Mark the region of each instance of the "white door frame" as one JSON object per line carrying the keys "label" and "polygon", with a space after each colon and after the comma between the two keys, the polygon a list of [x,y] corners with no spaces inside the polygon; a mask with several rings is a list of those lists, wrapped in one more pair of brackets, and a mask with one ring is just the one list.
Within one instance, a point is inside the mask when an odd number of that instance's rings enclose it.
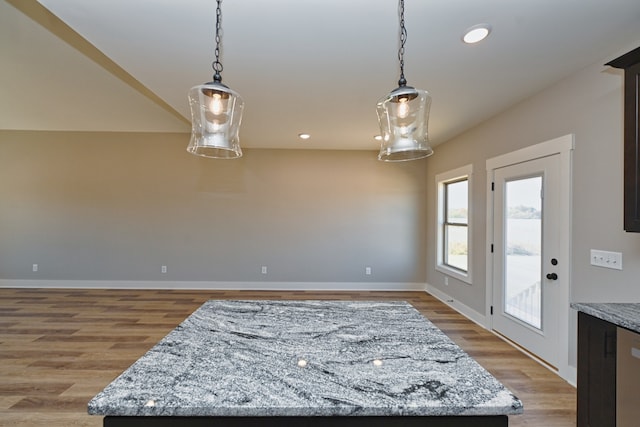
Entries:
{"label": "white door frame", "polygon": [[490,250],[494,235],[493,224],[493,193],[492,189],[493,173],[495,169],[547,156],[560,154],[560,210],[561,214],[559,219],[560,229],[560,247],[559,258],[564,261],[557,266],[558,275],[568,278],[560,288],[561,299],[558,316],[559,322],[558,326],[560,339],[558,375],[574,385],[576,381],[576,369],[569,366],[569,338],[571,270],[571,208],[572,152],[574,148],[574,135],[570,134],[492,158],[486,160],[487,184],[487,191],[486,202],[487,206],[486,225],[486,310],[489,330],[493,329],[490,311],[493,298],[493,256]]}

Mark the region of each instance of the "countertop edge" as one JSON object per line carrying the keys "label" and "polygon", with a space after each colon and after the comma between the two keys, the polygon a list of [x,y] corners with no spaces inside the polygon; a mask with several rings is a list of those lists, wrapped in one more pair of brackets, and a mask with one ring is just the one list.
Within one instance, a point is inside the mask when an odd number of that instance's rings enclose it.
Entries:
{"label": "countertop edge", "polygon": [[640,303],[595,303],[575,302],[570,304],[570,307],[576,310],[613,324],[624,328],[640,334]]}
{"label": "countertop edge", "polygon": [[213,411],[209,408],[196,409],[192,408],[165,408],[159,412],[139,410],[141,408],[115,408],[111,410],[88,410],[88,415],[107,416],[181,416],[222,417],[268,417],[273,416],[294,418],[299,417],[390,417],[398,416],[415,417],[450,416],[482,416],[519,415],[524,412],[523,406],[516,401],[514,405],[504,406],[494,406],[490,407],[480,406],[473,408],[466,407],[448,408],[407,407],[390,410],[386,408],[353,408],[355,407],[315,409],[311,411],[301,408],[293,408],[289,411],[278,410],[276,414],[262,408],[256,408],[252,410],[233,408],[217,408]]}

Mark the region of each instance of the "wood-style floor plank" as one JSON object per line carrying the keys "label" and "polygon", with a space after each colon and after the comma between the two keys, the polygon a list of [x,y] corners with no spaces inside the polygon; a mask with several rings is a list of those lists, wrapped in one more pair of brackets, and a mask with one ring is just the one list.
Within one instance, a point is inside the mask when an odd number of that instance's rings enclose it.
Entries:
{"label": "wood-style floor plank", "polygon": [[306,292],[147,290],[11,289],[0,289],[0,426],[38,426],[57,427],[102,425],[101,417],[89,416],[86,412],[87,402],[208,299],[319,299],[342,300],[406,300],[412,304],[519,397],[524,402],[525,414],[510,417],[510,426],[564,427],[575,426],[576,390],[551,371],[426,293],[420,292]]}

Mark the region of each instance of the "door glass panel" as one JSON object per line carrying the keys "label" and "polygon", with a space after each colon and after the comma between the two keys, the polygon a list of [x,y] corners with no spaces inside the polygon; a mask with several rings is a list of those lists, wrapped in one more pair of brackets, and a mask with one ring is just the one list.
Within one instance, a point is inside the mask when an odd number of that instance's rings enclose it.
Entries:
{"label": "door glass panel", "polygon": [[536,328],[541,329],[542,308],[541,299],[541,288],[542,204],[541,192],[542,188],[542,176],[515,180],[506,182],[505,195],[505,254],[504,312]]}

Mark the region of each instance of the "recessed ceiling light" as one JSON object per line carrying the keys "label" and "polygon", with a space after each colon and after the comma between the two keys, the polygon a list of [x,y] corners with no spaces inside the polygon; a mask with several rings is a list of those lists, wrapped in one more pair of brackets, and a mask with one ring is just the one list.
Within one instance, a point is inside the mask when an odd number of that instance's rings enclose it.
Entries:
{"label": "recessed ceiling light", "polygon": [[466,30],[462,38],[464,42],[468,44],[472,44],[477,43],[483,40],[490,34],[491,30],[491,26],[488,24],[479,24],[471,27]]}
{"label": "recessed ceiling light", "polygon": [[300,139],[306,140],[309,139],[311,135],[306,133],[302,133],[298,134],[298,136]]}

